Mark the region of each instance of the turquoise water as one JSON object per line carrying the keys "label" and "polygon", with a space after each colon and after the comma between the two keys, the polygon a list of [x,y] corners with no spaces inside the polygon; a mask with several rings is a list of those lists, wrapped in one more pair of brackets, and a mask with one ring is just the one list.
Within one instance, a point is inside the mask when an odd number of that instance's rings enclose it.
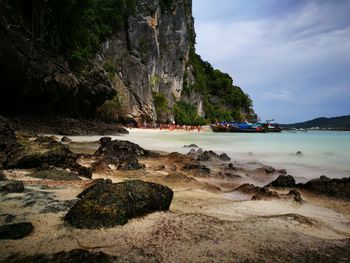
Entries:
{"label": "turquoise water", "polygon": [[[129,135],[125,135],[123,139],[134,142],[147,149],[157,150],[170,152],[175,151],[183,153],[187,153],[190,149],[182,147],[186,144],[196,144],[204,150],[212,150],[219,153],[224,152],[228,154],[232,159],[232,161],[245,162],[258,161],[279,168],[287,169],[288,173],[293,175],[301,181],[305,178],[314,178],[323,175],[335,178],[350,176],[350,132],[318,131],[298,132],[294,133],[288,132],[260,134],[228,133],[198,132],[168,131],[152,131],[148,130],[132,129]],[[294,153],[301,151],[303,155],[301,158]],[[88,137],[90,140],[99,138]],[[114,138],[122,139],[118,136]],[[84,140],[83,137],[78,140]]]}

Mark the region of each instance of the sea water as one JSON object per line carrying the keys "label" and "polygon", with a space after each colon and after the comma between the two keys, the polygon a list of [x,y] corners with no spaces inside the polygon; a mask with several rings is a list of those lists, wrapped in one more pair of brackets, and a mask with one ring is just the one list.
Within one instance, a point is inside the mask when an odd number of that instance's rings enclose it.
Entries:
{"label": "sea water", "polygon": [[[258,133],[254,134],[240,133],[215,133],[210,131],[192,132],[179,131],[130,129],[129,134],[122,137],[118,136],[111,136],[115,139],[124,139],[138,144],[147,149],[170,152],[174,152],[187,153],[190,149],[183,146],[194,143],[204,150],[212,150],[219,153],[226,153],[231,157],[232,161],[236,161],[241,163],[258,162],[281,169],[286,169],[288,173],[292,175],[300,182],[323,175],[333,178],[350,177],[350,132],[342,131],[324,131],[290,132],[284,131],[280,133]],[[97,140],[99,136],[87,137],[71,137],[76,141],[86,141]],[[303,155],[296,155],[299,150]]]}

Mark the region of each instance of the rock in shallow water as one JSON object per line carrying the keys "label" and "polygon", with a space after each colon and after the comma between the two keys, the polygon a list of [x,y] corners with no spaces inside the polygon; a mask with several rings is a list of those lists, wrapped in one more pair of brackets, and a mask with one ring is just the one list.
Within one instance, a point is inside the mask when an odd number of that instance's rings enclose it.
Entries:
{"label": "rock in shallow water", "polygon": [[100,140],[101,145],[98,150],[94,154],[98,159],[107,163],[116,165],[118,169],[125,170],[129,170],[140,169],[145,167],[138,162],[138,156],[149,156],[153,153],[144,149],[138,145],[130,142],[129,141],[115,140],[112,141],[110,137],[102,137]]}
{"label": "rock in shallow water", "polygon": [[32,231],[34,227],[33,227],[32,223],[28,222],[24,222],[22,223],[12,224],[0,226],[0,239],[20,239],[30,234]]}
{"label": "rock in shallow water", "polygon": [[269,187],[295,187],[295,179],[290,175],[280,175],[277,179],[267,185]]}
{"label": "rock in shallow water", "polygon": [[79,228],[87,228],[92,229],[102,227],[112,227],[118,225],[123,225],[127,223],[128,219],[144,215],[156,211],[164,211],[169,209],[173,196],[173,191],[169,188],[159,184],[141,181],[142,180],[133,180],[114,184],[109,181],[101,181],[83,192],[82,197],[69,211],[63,219],[72,226]]}
{"label": "rock in shallow water", "polygon": [[311,180],[304,184],[298,184],[297,186],[300,188],[308,190],[317,194],[320,194],[325,195],[331,197],[339,198],[347,200],[350,200],[350,178],[335,179],[331,179],[325,176],[321,176],[319,179],[315,179]]}

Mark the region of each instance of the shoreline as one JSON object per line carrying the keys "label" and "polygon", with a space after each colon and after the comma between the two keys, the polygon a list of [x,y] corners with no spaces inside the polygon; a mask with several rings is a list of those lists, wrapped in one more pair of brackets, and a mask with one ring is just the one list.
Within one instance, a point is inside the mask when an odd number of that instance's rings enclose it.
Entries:
{"label": "shoreline", "polygon": [[[81,166],[92,171],[91,178],[83,177],[77,169],[78,175],[65,173],[56,175],[53,171],[62,171],[55,164],[42,168],[9,168],[1,170],[6,181],[0,181],[1,187],[11,181],[21,181],[24,185],[24,191],[19,193],[0,193],[2,208],[0,219],[1,224],[7,224],[28,221],[33,223],[34,231],[25,238],[16,240],[2,240],[1,262],[11,255],[20,252],[19,261],[26,255],[49,254],[76,249],[83,249],[93,253],[102,252],[108,255],[117,257],[120,262],[137,261],[173,262],[186,261],[196,261],[207,262],[220,260],[227,261],[266,261],[283,262],[294,261],[305,262],[319,260],[350,260],[350,200],[314,193],[303,185],[291,184],[283,188],[272,186],[261,188],[278,179],[287,172],[258,162],[252,163],[238,163],[221,153],[192,151],[190,155],[175,153],[163,152],[159,155],[151,152],[146,156],[137,156],[141,169],[121,170],[115,165],[97,161],[97,156],[91,155],[101,144],[93,143],[79,143],[79,148],[73,141],[63,144],[75,152],[79,152],[77,162]],[[169,212],[156,212],[132,219],[125,225],[91,230],[74,228],[63,221],[65,215],[78,200],[76,196],[100,178],[111,180],[115,183],[138,179],[147,182],[153,182],[172,188],[174,195]],[[44,147],[50,151],[62,145],[53,137],[38,137],[34,141],[21,138],[22,143],[26,142],[28,147],[33,150]],[[295,189],[299,192],[301,200],[295,192],[289,193]],[[126,136],[117,139],[129,140]],[[186,148],[187,153],[192,148]]]}

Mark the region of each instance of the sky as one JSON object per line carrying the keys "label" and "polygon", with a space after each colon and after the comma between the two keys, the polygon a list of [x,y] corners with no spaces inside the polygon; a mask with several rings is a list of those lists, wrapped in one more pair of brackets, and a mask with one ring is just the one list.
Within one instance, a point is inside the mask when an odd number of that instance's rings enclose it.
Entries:
{"label": "sky", "polygon": [[195,21],[197,53],[205,60],[210,62],[214,67],[230,74],[234,81],[234,85],[240,86],[253,100],[255,112],[261,117],[262,121],[274,118],[277,123],[291,123],[308,120],[319,117],[332,117],[350,114],[350,0],[193,0],[193,14]]}

